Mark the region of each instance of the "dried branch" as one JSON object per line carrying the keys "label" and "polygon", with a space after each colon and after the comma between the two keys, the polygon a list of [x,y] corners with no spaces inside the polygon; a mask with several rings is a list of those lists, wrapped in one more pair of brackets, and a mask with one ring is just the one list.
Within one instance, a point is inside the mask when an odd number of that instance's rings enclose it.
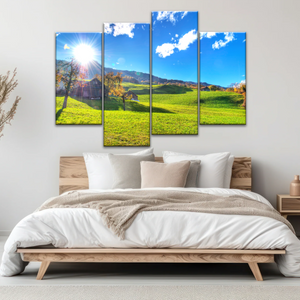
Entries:
{"label": "dried branch", "polygon": [[1,132],[3,131],[5,124],[12,124],[10,123],[14,116],[15,115],[18,104],[21,99],[19,96],[17,96],[11,108],[8,112],[5,112],[2,108],[2,106],[9,98],[10,93],[17,87],[18,83],[18,82],[15,78],[17,74],[16,69],[13,71],[13,75],[11,79],[9,79],[10,74],[9,70],[6,75],[0,75],[0,139],[3,135]]}

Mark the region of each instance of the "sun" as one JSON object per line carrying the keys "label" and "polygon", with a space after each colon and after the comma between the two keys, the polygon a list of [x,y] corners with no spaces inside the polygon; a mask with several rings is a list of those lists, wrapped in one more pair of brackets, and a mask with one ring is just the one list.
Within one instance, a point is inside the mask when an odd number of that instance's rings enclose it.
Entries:
{"label": "sun", "polygon": [[74,55],[76,60],[80,62],[82,64],[86,64],[90,62],[94,59],[94,54],[95,56],[94,49],[89,45],[85,44],[81,44],[77,46],[76,46],[74,50]]}

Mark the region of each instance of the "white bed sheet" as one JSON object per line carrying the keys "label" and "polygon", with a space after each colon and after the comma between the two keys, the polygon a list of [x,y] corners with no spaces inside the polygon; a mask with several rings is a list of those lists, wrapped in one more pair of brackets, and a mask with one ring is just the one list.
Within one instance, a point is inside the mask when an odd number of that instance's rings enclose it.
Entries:
{"label": "white bed sheet", "polygon": [[[111,247],[122,248],[138,247],[143,248],[152,247],[163,248],[167,247],[174,248],[219,248],[242,249],[286,249],[286,255],[276,255],[276,261],[281,272],[286,276],[300,277],[300,241],[284,223],[267,217],[232,215],[226,215],[190,212],[158,211],[143,212],[138,215],[132,225],[127,229],[124,240],[119,240],[103,223],[101,217],[96,210],[83,208],[56,208],[32,213],[19,222],[12,231],[5,245],[0,272],[1,276],[11,276],[21,273],[27,265],[16,252],[17,247],[31,247],[52,244],[56,247],[71,248]],[[243,195],[264,203],[271,205],[265,198],[253,192],[230,189],[212,188],[178,188],[174,190],[180,190],[223,195]],[[108,190],[88,190],[88,192],[112,192]]]}

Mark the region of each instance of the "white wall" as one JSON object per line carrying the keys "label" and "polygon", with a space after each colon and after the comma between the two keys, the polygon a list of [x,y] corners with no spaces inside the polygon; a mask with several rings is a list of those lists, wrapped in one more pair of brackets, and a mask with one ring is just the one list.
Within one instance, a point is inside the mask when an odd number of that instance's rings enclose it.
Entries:
{"label": "white wall", "polygon": [[251,156],[253,160],[253,190],[268,198],[275,206],[277,193],[287,193],[293,176],[300,173],[300,117],[299,79],[300,61],[299,57],[300,41],[299,31],[300,25],[300,0],[192,0],[186,1],[164,0],[129,0],[125,1],[107,0],[48,0],[1,0],[0,17],[0,74],[17,67],[19,83],[16,94],[23,97],[12,125],[5,128],[4,137],[0,139],[0,230],[11,230],[19,220],[37,208],[45,199],[58,193],[58,178],[59,156],[64,155],[81,155],[83,151],[113,151],[117,153],[125,153],[137,149],[123,148],[104,148],[102,126],[55,126],[55,115],[54,73],[55,67],[55,32],[60,31],[102,31],[102,22],[150,22],[150,14],[152,10],[192,10],[199,11],[199,23],[201,31],[247,31],[247,126],[200,126],[198,136],[151,136],[151,146],[155,147],[155,154],[160,156],[162,150],[172,150],[193,153],[205,153],[221,151],[230,151],[237,156]]}

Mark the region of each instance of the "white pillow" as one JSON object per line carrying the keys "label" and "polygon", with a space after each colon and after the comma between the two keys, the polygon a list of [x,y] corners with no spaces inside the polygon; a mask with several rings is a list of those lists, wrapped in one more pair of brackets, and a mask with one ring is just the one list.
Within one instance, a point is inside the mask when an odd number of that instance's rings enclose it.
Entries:
{"label": "white pillow", "polygon": [[184,160],[201,160],[200,170],[199,175],[198,183],[198,187],[203,188],[224,188],[225,171],[226,169],[228,159],[230,155],[229,152],[209,154],[205,155],[192,155],[186,154],[167,151],[163,151],[163,158],[165,163],[177,162]]}
{"label": "white pillow", "polygon": [[228,159],[226,168],[225,173],[224,184],[224,188],[230,188],[230,185],[232,173],[232,167],[234,162],[234,158],[236,158],[232,155],[230,155]]}
{"label": "white pillow", "polygon": [[[83,153],[84,158],[88,175],[89,185],[89,189],[113,189],[113,170],[109,158],[109,153]],[[153,147],[148,149],[144,150],[134,153],[131,153],[127,155],[145,155],[153,153]]]}

